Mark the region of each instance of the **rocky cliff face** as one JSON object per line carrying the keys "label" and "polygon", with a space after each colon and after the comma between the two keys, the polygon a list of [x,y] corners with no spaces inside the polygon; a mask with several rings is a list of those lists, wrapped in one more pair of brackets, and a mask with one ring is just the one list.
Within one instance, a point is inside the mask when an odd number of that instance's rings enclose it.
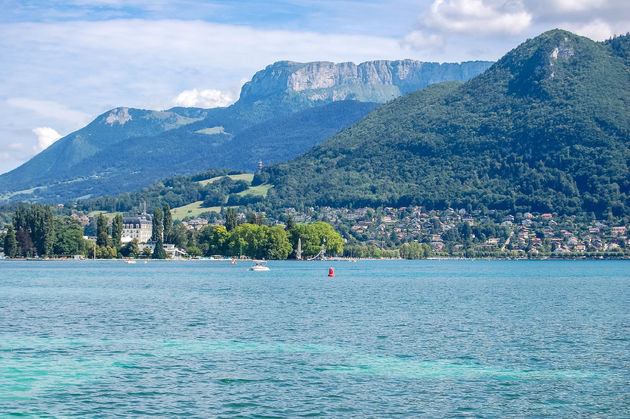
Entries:
{"label": "rocky cliff face", "polygon": [[438,82],[447,81],[466,81],[484,71],[491,66],[492,62],[480,61],[457,63],[436,63],[408,60],[393,61],[380,60],[364,62],[360,64],[323,62],[300,63],[285,61],[275,63],[256,73],[250,82],[245,84],[241,92],[240,102],[251,103],[279,95],[289,96],[298,94],[312,101],[324,102],[351,99],[374,102],[383,102]]}

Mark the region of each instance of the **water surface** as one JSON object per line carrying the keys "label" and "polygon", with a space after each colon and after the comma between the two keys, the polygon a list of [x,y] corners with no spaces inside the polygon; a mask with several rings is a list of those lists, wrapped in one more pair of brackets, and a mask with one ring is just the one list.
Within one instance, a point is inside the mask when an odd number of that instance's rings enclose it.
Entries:
{"label": "water surface", "polygon": [[0,414],[71,416],[155,415],[168,416],[378,416],[411,415],[431,417],[474,416],[585,416],[630,417],[630,262],[618,261],[385,261],[334,262],[336,278],[327,278],[329,262],[269,262],[271,272],[249,272],[246,264],[200,261],[138,263],[72,261],[64,262],[0,262]]}

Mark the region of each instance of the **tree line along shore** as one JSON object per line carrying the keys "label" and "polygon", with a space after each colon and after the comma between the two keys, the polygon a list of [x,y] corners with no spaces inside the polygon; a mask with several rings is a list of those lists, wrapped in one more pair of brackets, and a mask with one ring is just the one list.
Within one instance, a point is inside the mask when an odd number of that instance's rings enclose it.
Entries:
{"label": "tree line along shore", "polygon": [[54,215],[50,205],[25,205],[16,210],[10,223],[5,226],[1,242],[4,256],[8,258],[34,258],[79,257],[106,259],[121,258],[142,258],[165,259],[172,257],[189,257],[212,256],[245,257],[256,259],[283,260],[294,255],[300,241],[301,256],[308,258],[317,255],[325,243],[326,255],[343,255],[343,239],[328,223],[320,222],[280,225],[268,225],[261,214],[250,213],[245,221],[239,222],[236,210],[231,208],[226,211],[226,222],[222,225],[207,225],[200,230],[188,229],[180,222],[174,222],[169,206],[155,208],[152,214],[151,238],[145,244],[136,239],[123,241],[123,215],[117,214],[110,219],[102,213],[94,218],[97,232],[94,237],[85,236],[84,231],[90,227],[83,226],[80,220],[72,216]]}
{"label": "tree line along shore", "polygon": [[625,219],[596,220],[585,217],[566,217],[547,214],[484,212],[460,210],[427,210],[421,207],[337,209],[327,207],[302,211],[288,210],[280,220],[268,220],[262,212],[238,212],[236,208],[226,208],[206,219],[174,221],[169,205],[153,209],[151,237],[146,243],[123,237],[123,214],[95,215],[85,222],[88,217],[60,213],[60,208],[44,205],[24,205],[17,208],[0,234],[1,253],[8,258],[61,258],[76,257],[110,259],[114,258],[233,257],[281,260],[295,258],[299,239],[303,257],[308,259],[318,254],[325,243],[327,257],[335,256],[356,259],[484,258],[572,259],[629,258],[630,249]]}

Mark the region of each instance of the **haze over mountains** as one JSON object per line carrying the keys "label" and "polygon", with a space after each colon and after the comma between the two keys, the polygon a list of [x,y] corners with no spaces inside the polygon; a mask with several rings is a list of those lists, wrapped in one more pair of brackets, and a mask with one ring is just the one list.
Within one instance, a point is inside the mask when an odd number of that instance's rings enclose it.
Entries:
{"label": "haze over mountains", "polygon": [[103,114],[84,128],[61,139],[20,167],[0,176],[0,202],[27,201],[60,202],[137,190],[158,180],[176,174],[192,173],[212,168],[228,168],[254,171],[259,160],[270,164],[289,160],[357,121],[374,109],[378,104],[437,82],[448,80],[467,80],[486,70],[492,63],[479,61],[456,64],[440,64],[406,60],[402,61],[376,61],[359,64],[318,62],[312,63],[277,62],[255,74],[252,80],[243,86],[240,99],[230,107],[209,109],[189,108],[174,108],[163,112],[120,107]]}

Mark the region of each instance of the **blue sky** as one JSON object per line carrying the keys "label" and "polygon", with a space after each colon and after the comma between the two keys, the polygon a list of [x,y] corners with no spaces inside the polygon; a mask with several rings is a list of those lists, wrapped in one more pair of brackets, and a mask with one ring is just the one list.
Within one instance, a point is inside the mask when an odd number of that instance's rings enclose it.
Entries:
{"label": "blue sky", "polygon": [[211,22],[255,27],[263,29],[311,30],[316,32],[357,33],[390,36],[404,36],[406,29],[413,24],[416,15],[422,4],[430,2],[398,0],[391,1],[385,5],[383,1],[328,0],[276,1],[198,1],[194,0],[154,1],[135,0],[121,1],[116,0],[38,1],[3,1],[5,11],[0,18],[0,22],[58,22],[79,20],[96,21],[116,19],[135,19],[158,20],[165,18],[183,20],[201,20]]}
{"label": "blue sky", "polygon": [[80,128],[105,111],[118,106],[164,109],[174,106],[225,106],[237,99],[241,85],[257,71],[278,60],[310,61],[323,60],[339,62],[410,58],[425,61],[495,60],[520,43],[547,30],[559,27],[599,40],[630,31],[630,8],[627,0],[396,0],[389,1],[353,0],[202,1],[194,0],[72,0],[68,1],[20,0],[0,0],[0,128],[0,173],[15,168],[62,136]]}

